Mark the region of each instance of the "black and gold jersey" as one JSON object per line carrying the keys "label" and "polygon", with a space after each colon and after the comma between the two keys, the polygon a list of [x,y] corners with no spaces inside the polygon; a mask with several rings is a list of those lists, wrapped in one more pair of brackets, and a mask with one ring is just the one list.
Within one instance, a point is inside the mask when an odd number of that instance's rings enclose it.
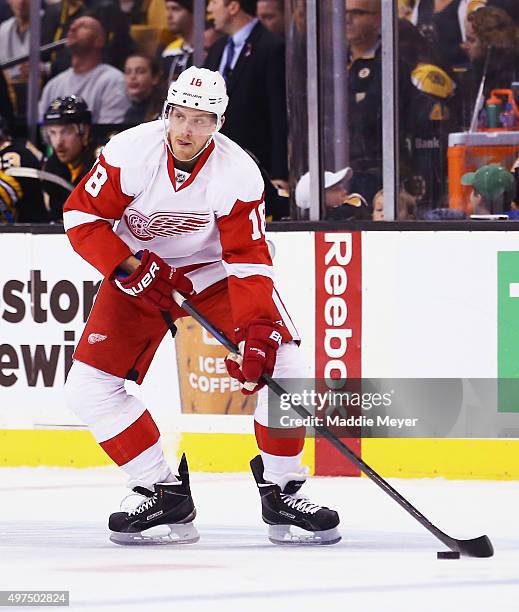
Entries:
{"label": "black and gold jersey", "polygon": [[[4,201],[5,208],[4,213],[8,210],[12,213],[6,216],[0,213],[0,222],[7,223],[15,222],[22,223],[48,223],[48,216],[44,205],[41,184],[38,179],[30,178],[17,178],[15,182],[19,190],[15,190],[17,198],[15,203],[12,198],[14,192],[9,192],[9,186],[14,187],[13,181],[7,181],[4,175],[4,191],[0,190],[0,199],[3,193],[6,198]],[[40,169],[42,154],[31,142],[22,140],[5,140],[0,146],[0,170],[4,173],[11,168],[27,168]]]}

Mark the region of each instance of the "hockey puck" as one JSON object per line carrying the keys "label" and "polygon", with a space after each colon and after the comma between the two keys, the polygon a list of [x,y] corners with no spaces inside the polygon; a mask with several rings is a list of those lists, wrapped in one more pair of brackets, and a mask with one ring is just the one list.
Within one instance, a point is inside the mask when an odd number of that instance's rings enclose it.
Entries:
{"label": "hockey puck", "polygon": [[459,559],[460,557],[460,553],[456,551],[439,551],[441,552],[437,552],[437,559]]}

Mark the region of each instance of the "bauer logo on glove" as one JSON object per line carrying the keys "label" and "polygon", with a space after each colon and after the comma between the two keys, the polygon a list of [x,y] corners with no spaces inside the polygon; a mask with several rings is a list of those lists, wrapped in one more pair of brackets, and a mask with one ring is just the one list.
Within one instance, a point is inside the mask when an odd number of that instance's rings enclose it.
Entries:
{"label": "bauer logo on glove", "polygon": [[149,271],[142,278],[138,283],[132,285],[127,288],[116,277],[115,282],[120,289],[126,293],[130,295],[136,296],[141,293],[151,284],[157,273],[160,269],[155,260],[151,265]]}
{"label": "bauer logo on glove", "polygon": [[179,270],[170,266],[156,254],[147,250],[143,250],[134,255],[141,261],[140,266],[129,275],[125,275],[119,268],[110,278],[119,289],[125,293],[143,300],[152,306],[169,311],[177,318],[186,314],[176,303],[172,296],[173,289],[187,296],[192,295],[194,291],[191,281]]}

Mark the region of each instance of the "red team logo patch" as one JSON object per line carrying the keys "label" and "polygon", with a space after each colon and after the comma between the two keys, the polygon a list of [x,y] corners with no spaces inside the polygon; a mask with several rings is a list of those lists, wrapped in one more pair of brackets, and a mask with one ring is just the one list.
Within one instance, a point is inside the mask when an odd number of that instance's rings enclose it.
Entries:
{"label": "red team logo patch", "polygon": [[101,342],[107,339],[107,336],[102,334],[95,333],[91,333],[88,337],[88,343],[90,344],[94,344],[100,342]]}
{"label": "red team logo patch", "polygon": [[142,241],[146,241],[151,240],[156,237],[169,237],[200,232],[207,230],[211,220],[211,215],[210,211],[202,212],[158,212],[153,214],[149,217],[135,210],[129,210],[124,217],[131,233],[137,238]]}

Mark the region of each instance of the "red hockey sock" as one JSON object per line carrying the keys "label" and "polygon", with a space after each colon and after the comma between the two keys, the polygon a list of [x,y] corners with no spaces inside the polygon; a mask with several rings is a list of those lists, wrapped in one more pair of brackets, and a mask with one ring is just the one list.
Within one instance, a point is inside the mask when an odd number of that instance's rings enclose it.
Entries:
{"label": "red hockey sock", "polygon": [[255,434],[258,446],[260,450],[271,455],[281,456],[286,457],[295,456],[301,453],[304,447],[305,431],[304,427],[282,429],[270,428],[260,424],[259,422],[255,420]]}
{"label": "red hockey sock", "polygon": [[159,439],[160,435],[159,431],[150,413],[146,410],[141,416],[123,431],[111,438],[100,443],[103,449],[117,465],[122,466],[134,459],[149,448],[156,444]]}

